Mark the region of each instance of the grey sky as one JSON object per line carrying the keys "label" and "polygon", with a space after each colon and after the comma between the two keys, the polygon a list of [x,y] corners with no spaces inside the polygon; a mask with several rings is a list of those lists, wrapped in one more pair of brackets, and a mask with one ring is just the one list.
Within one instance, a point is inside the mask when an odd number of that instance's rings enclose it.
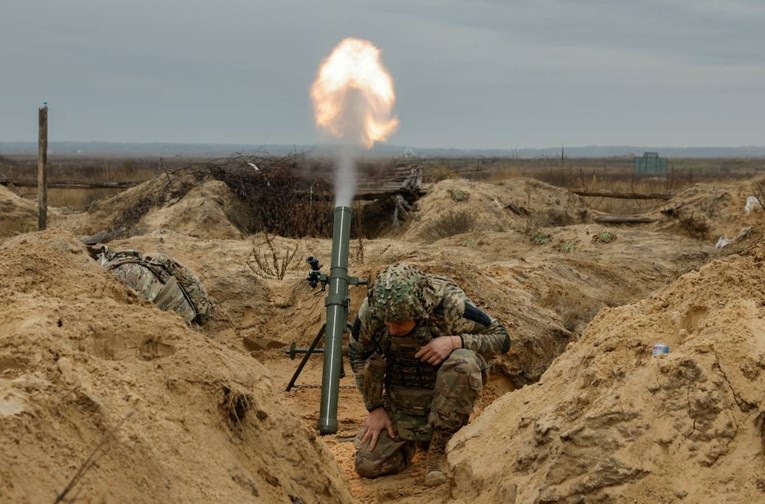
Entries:
{"label": "grey sky", "polygon": [[390,143],[427,147],[507,148],[565,145],[629,145],[724,146],[765,144],[765,0],[489,0],[283,1],[231,0],[3,0],[0,9],[0,141],[36,141],[36,108],[42,99],[50,100],[50,140],[92,141],[283,144],[309,144],[321,139],[313,125],[309,89],[321,61],[346,35],[367,38],[383,50],[383,59],[395,82],[400,127]]}

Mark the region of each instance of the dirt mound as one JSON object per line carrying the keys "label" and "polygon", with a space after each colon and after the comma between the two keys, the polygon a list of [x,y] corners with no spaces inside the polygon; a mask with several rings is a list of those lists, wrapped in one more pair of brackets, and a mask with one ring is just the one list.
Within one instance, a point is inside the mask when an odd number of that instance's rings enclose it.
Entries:
{"label": "dirt mound", "polygon": [[[643,503],[683,501],[705,503],[762,501],[765,489],[761,413],[765,407],[765,331],[762,286],[765,281],[765,266],[751,257],[736,256],[708,264],[699,271],[687,274],[665,289],[636,304],[601,311],[591,323],[582,338],[555,361],[538,383],[502,397],[488,408],[477,421],[463,429],[450,446],[449,460],[455,472],[457,502],[628,502]],[[669,355],[652,358],[652,345],[662,342],[671,346]]]}
{"label": "dirt mound", "polygon": [[733,239],[744,229],[752,227],[748,234],[761,234],[765,229],[765,212],[756,201],[746,201],[758,195],[763,197],[762,190],[765,185],[765,178],[759,177],[754,179],[735,183],[697,184],[677,194],[657,215],[661,220],[659,229],[687,234],[702,239],[717,242],[722,238]]}
{"label": "dirt mound", "polygon": [[106,230],[115,231],[120,235],[131,235],[142,234],[164,227],[183,232],[193,232],[197,237],[209,233],[215,237],[239,236],[234,227],[227,219],[221,217],[221,213],[225,213],[224,205],[233,199],[232,195],[218,184],[209,182],[209,174],[199,170],[181,170],[171,174],[159,176],[94,204],[86,212],[63,217],[60,225],[78,234],[89,235]]}
{"label": "dirt mound", "polygon": [[37,208],[34,202],[24,199],[18,196],[4,186],[0,185],[0,237],[6,237],[37,229]]}
{"label": "dirt mound", "polygon": [[160,208],[153,208],[141,219],[139,224],[144,233],[159,230],[170,230],[196,237],[211,239],[224,239],[239,238],[243,235],[238,227],[232,223],[231,217],[238,215],[236,209],[243,207],[223,181],[208,181],[190,191],[179,201],[169,206]]}
{"label": "dirt mound", "polygon": [[160,311],[121,285],[90,259],[83,245],[68,232],[51,231],[14,237],[0,245],[0,302],[5,306],[0,316],[0,393],[0,486],[4,502],[52,502],[93,452],[96,457],[70,494],[100,502],[315,502],[352,502],[349,492],[330,453],[307,426],[276,402],[267,370],[253,359],[185,325],[177,315]]}
{"label": "dirt mound", "polygon": [[108,199],[95,204],[84,213],[64,219],[61,225],[76,233],[90,235],[105,230],[115,231],[117,236],[126,237],[144,234],[157,229],[169,229],[205,238],[230,238],[264,230],[283,236],[331,236],[333,217],[328,183],[320,177],[299,169],[298,156],[282,158],[263,158],[256,164],[250,157],[236,156],[225,160],[195,164],[163,174]]}
{"label": "dirt mound", "polygon": [[426,196],[418,201],[414,220],[404,233],[404,239],[432,241],[471,231],[489,231],[500,232],[512,230],[520,231],[533,227],[562,226],[584,221],[587,215],[583,200],[569,191],[530,179],[511,179],[495,184],[458,179],[450,179],[435,184]]}

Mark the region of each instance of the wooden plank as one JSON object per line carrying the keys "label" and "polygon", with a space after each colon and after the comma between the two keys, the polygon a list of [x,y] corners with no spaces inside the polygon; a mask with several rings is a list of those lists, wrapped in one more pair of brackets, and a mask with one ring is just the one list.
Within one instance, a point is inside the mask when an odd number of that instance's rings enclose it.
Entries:
{"label": "wooden plank", "polygon": [[[398,194],[413,194],[418,197],[426,193],[423,191],[413,193],[400,189],[392,191],[357,191],[354,196],[353,200],[360,200],[369,201],[393,197]],[[314,200],[321,201],[332,201],[335,197],[333,193],[315,193],[311,196]],[[308,192],[299,192],[300,195],[304,196],[308,196]]]}
{"label": "wooden plank", "polygon": [[409,194],[413,194],[418,197],[424,194],[424,191],[419,191],[412,193],[412,192],[399,189],[400,190],[395,191],[381,192],[357,192],[354,197],[355,200],[372,200],[381,199],[404,193]]}
{"label": "wooden plank", "polygon": [[650,223],[656,222],[658,219],[644,216],[632,216],[610,215],[594,216],[593,219],[594,222],[606,224],[627,224]]}
{"label": "wooden plank", "polygon": [[668,200],[672,197],[672,193],[646,193],[624,192],[619,192],[603,190],[599,191],[571,190],[572,193],[582,196],[595,197],[600,197],[620,199]]}
{"label": "wooden plank", "polygon": [[[143,181],[104,182],[86,182],[46,182],[47,188],[68,189],[89,189],[108,188],[121,189],[133,187],[143,182]],[[13,185],[19,187],[38,187],[38,181],[31,179],[20,179],[0,178],[0,184],[5,185]]]}

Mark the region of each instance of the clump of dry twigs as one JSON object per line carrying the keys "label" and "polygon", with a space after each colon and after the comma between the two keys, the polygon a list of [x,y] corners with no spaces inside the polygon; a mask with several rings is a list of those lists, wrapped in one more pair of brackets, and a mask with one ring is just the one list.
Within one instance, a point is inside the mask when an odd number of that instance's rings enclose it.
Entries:
{"label": "clump of dry twigs", "polygon": [[287,270],[294,261],[301,256],[298,253],[300,246],[296,242],[294,247],[279,247],[274,244],[274,237],[270,237],[268,232],[263,231],[261,235],[263,240],[257,244],[253,239],[253,247],[251,252],[246,261],[246,265],[258,276],[262,278],[283,280]]}
{"label": "clump of dry twigs", "polygon": [[252,406],[252,401],[250,396],[242,391],[234,390],[227,386],[222,386],[223,397],[220,406],[224,413],[230,427],[241,429],[243,423],[248,412]]}
{"label": "clump of dry twigs", "polygon": [[237,197],[249,205],[252,210],[247,230],[254,233],[264,230],[284,237],[331,236],[333,218],[332,214],[331,187],[328,182],[318,177],[310,177],[302,174],[298,166],[298,159],[294,156],[278,158],[271,157],[255,158],[234,158],[218,166],[214,173],[214,177],[227,184]]}

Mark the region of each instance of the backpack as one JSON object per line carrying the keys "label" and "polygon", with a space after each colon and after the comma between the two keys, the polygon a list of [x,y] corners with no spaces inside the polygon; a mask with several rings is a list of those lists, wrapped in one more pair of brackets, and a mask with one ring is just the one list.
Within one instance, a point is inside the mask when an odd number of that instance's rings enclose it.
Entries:
{"label": "backpack", "polygon": [[160,253],[143,254],[136,250],[111,251],[105,245],[97,255],[99,264],[114,274],[123,283],[137,291],[145,298],[155,304],[162,310],[178,312],[187,322],[195,321],[201,324],[206,322],[212,316],[212,306],[205,288],[197,276],[189,269],[171,257]]}

